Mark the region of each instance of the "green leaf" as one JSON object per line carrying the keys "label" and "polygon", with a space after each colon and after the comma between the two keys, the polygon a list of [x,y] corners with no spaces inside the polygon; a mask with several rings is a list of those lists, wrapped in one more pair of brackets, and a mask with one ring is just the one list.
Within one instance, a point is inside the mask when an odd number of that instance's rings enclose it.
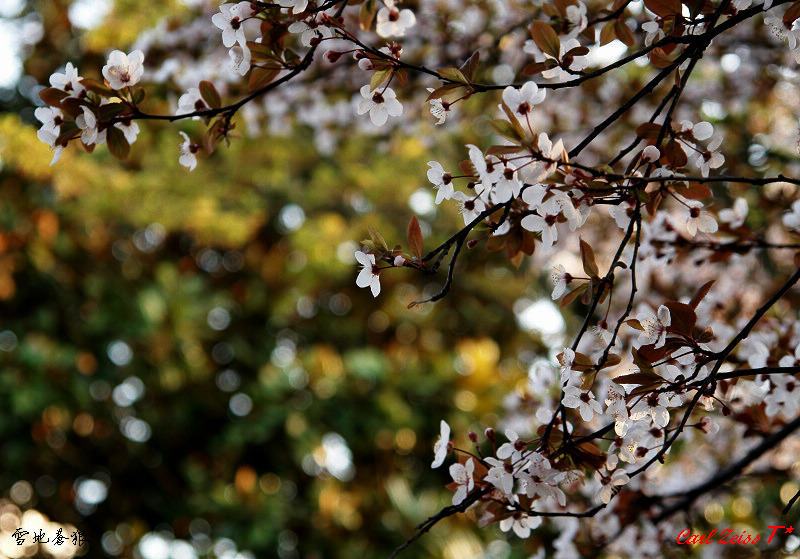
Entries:
{"label": "green leaf", "polygon": [[437,72],[443,80],[447,80],[451,82],[456,82],[468,85],[469,81],[463,73],[459,69],[455,68],[444,68],[442,69],[438,69]]}
{"label": "green leaf", "polygon": [[382,236],[376,229],[369,225],[368,230],[371,238],[376,248],[381,250],[385,252],[389,252],[388,246],[385,240]]}
{"label": "green leaf", "polygon": [[214,85],[209,81],[204,80],[199,83],[199,90],[201,95],[207,106],[213,109],[219,109],[222,105],[220,96]]}
{"label": "green leaf", "polygon": [[97,108],[97,117],[100,122],[107,121],[124,113],[128,107],[122,103],[108,103]]}
{"label": "green leaf", "polygon": [[513,142],[517,143],[521,141],[522,139],[517,133],[512,125],[508,121],[501,119],[494,119],[487,122],[495,133]]}
{"label": "green leaf", "polygon": [[144,88],[140,87],[135,90],[135,91],[132,97],[132,101],[134,105],[140,104],[144,99],[146,95]]}
{"label": "green leaf", "polygon": [[85,78],[79,81],[86,89],[92,92],[105,97],[112,97],[116,96],[116,92],[101,82],[90,78]]}
{"label": "green leaf", "polygon": [[464,86],[457,84],[451,84],[449,83],[435,89],[429,95],[426,100],[427,101],[443,97],[445,95],[452,92],[464,87]]}
{"label": "green leaf", "polygon": [[392,68],[386,68],[379,70],[375,71],[372,76],[370,82],[370,91],[373,91],[379,87],[384,83],[391,77],[392,73]]}
{"label": "green leaf", "polygon": [[376,14],[376,4],[375,0],[368,0],[362,4],[359,13],[359,25],[362,30],[369,31],[372,25],[372,23]]}
{"label": "green leaf", "polygon": [[557,59],[560,58],[560,41],[557,35],[551,26],[544,22],[536,20],[532,22],[530,29],[532,38],[537,46],[545,53],[550,55]]}

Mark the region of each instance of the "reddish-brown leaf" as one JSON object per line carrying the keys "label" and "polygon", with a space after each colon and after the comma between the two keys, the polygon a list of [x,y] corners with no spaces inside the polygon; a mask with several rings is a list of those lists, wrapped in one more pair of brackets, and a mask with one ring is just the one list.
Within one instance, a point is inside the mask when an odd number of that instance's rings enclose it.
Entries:
{"label": "reddish-brown leaf", "polygon": [[473,81],[476,73],[480,57],[479,51],[475,51],[470,57],[460,68],[463,75],[467,77],[469,81]]}
{"label": "reddish-brown leaf", "polygon": [[579,286],[564,296],[560,304],[560,307],[564,307],[571,303],[585,291],[586,291],[588,287],[588,283],[581,283]]}
{"label": "reddish-brown leaf", "polygon": [[556,58],[560,58],[560,41],[556,33],[551,26],[544,22],[536,20],[532,22],[530,29],[532,38],[537,46],[545,53],[550,55]]}
{"label": "reddish-brown leaf", "polygon": [[416,216],[412,216],[408,226],[407,236],[410,250],[419,260],[422,260],[423,244],[423,238],[419,222]]}
{"label": "reddish-brown leaf", "polygon": [[681,195],[689,199],[707,199],[712,197],[712,193],[710,189],[707,185],[700,183],[690,183],[688,187],[680,191]]}
{"label": "reddish-brown leaf", "polygon": [[601,31],[600,38],[600,42],[601,46],[607,44],[611,42],[617,38],[616,34],[615,23],[614,21],[610,21],[606,23]]}
{"label": "reddish-brown leaf", "polygon": [[783,23],[786,25],[787,29],[791,29],[793,22],[799,18],[800,18],[800,0],[797,0],[791,5],[785,13],[783,17]]}
{"label": "reddish-brown leaf", "polygon": [[599,278],[599,271],[595,260],[595,256],[592,247],[581,238],[580,239],[580,250],[583,267],[586,274],[592,278]]}
{"label": "reddish-brown leaf", "polygon": [[628,47],[632,47],[635,43],[635,39],[633,34],[629,27],[626,25],[624,21],[617,19],[614,24],[616,37],[623,43]]}
{"label": "reddish-brown leaf", "polygon": [[689,308],[696,309],[698,305],[702,300],[708,293],[716,280],[711,280],[700,287],[689,303]]}
{"label": "reddish-brown leaf", "polygon": [[130,146],[125,137],[123,132],[114,126],[113,126],[106,129],[107,133],[106,137],[109,150],[113,156],[119,160],[124,160],[128,155],[130,151]]}
{"label": "reddish-brown leaf", "polygon": [[638,136],[648,141],[649,145],[650,144],[654,143],[657,139],[662,129],[662,125],[649,122],[647,122],[640,125],[636,128],[636,132]]}
{"label": "reddish-brown leaf", "polygon": [[222,104],[220,96],[212,82],[204,80],[199,83],[199,90],[203,99],[209,108],[215,109],[220,108]]}
{"label": "reddish-brown leaf", "polygon": [[61,90],[54,88],[47,88],[40,91],[39,95],[42,100],[48,105],[54,107],[59,107],[61,103],[61,100],[65,98],[68,94]]}
{"label": "reddish-brown leaf", "polygon": [[671,301],[664,304],[670,312],[671,323],[667,328],[668,331],[690,336],[695,325],[697,318],[694,308],[689,305],[679,302]]}
{"label": "reddish-brown leaf", "polygon": [[681,15],[682,8],[680,0],[644,0],[644,4],[650,11],[663,18],[667,18]]}
{"label": "reddish-brown leaf", "polygon": [[280,69],[276,67],[254,67],[251,73],[248,86],[250,91],[254,91],[263,87],[272,81],[279,73]]}

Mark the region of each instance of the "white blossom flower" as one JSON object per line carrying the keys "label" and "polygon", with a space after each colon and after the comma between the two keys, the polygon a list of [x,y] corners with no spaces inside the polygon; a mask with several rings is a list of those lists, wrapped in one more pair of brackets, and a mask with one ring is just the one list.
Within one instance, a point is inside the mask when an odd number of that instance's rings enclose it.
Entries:
{"label": "white blossom flower", "polygon": [[719,151],[715,151],[720,147],[722,141],[722,137],[718,136],[708,144],[707,149],[699,153],[695,161],[696,164],[700,169],[702,176],[707,177],[710,169],[716,169],[722,166],[725,160],[724,156]]}
{"label": "white blossom flower", "polygon": [[787,374],[778,374],[774,375],[770,375],[769,379],[772,386],[771,392],[764,397],[764,402],[766,403],[765,414],[769,417],[773,417],[779,414],[788,419],[795,417],[800,409],[800,382],[795,376]]}
{"label": "white blossom flower", "polygon": [[492,187],[499,179],[503,171],[503,168],[498,159],[492,156],[486,158],[481,150],[476,146],[468,143],[467,147],[470,160],[478,176],[478,182],[484,187],[480,192],[481,198],[485,201],[489,199],[489,193]]}
{"label": "white blossom flower", "polygon": [[403,111],[403,105],[397,100],[395,92],[391,88],[387,87],[381,91],[377,90],[372,92],[368,83],[359,90],[363,98],[359,103],[358,108],[358,114],[360,115],[368,112],[372,123],[377,126],[383,126],[387,121],[389,116],[397,117],[401,115]]}
{"label": "white blossom flower", "polygon": [[485,480],[504,492],[507,496],[513,494],[514,476],[514,471],[512,466],[508,463],[493,457],[486,457],[485,462],[492,465],[484,479]]}
{"label": "white blossom flower", "polygon": [[586,5],[580,0],[578,0],[577,5],[568,5],[566,9],[566,18],[572,26],[568,33],[564,35],[564,39],[574,39],[588,26],[587,9]]}
{"label": "white blossom flower", "polygon": [[566,272],[565,266],[559,264],[555,266],[551,274],[551,280],[554,286],[551,297],[554,301],[558,299],[567,291],[567,285],[572,281],[572,276]]}
{"label": "white blossom flower", "polygon": [[657,147],[653,145],[649,145],[643,149],[641,161],[644,163],[653,162],[659,161],[661,154]]}
{"label": "white blossom flower", "polygon": [[361,251],[355,251],[355,258],[362,266],[356,281],[357,286],[362,288],[369,287],[374,297],[378,296],[380,292],[380,268],[377,266],[374,254],[368,254]]}
{"label": "white blossom flower", "polygon": [[308,0],[278,0],[278,4],[283,7],[291,8],[293,14],[298,14],[307,10]]}
{"label": "white blossom flower", "polygon": [[695,124],[688,120],[680,121],[679,127],[681,132],[689,132],[694,139],[700,141],[710,138],[713,134],[713,125],[705,121],[702,121]]}
{"label": "white blossom flower", "polygon": [[527,81],[519,90],[510,85],[504,89],[502,96],[503,102],[516,114],[520,116],[524,119],[532,110],[534,105],[538,104],[544,101],[546,94],[546,89],[539,89],[537,84],[532,81]]}
{"label": "white blossom flower", "polygon": [[317,24],[315,19],[309,22],[300,20],[292,23],[288,28],[288,31],[295,34],[300,34],[300,43],[309,48],[311,46],[314,39],[323,39],[332,37],[333,33],[329,27]]}
{"label": "white blossom flower", "polygon": [[526,495],[532,498],[538,495],[543,498],[553,498],[562,506],[566,506],[566,496],[562,490],[558,487],[558,483],[563,480],[563,473],[553,469],[548,459],[541,454],[536,452],[531,452],[524,457],[527,461],[524,471],[520,471],[517,476],[523,484]]}
{"label": "white blossom flower", "polygon": [[188,89],[178,100],[178,107],[176,111],[176,115],[188,114],[197,111],[205,110],[209,108],[204,101],[200,92],[199,88],[194,87]]}
{"label": "white blossom flower", "polygon": [[800,231],[800,199],[799,199],[792,203],[790,212],[783,215],[782,220],[783,224],[788,228],[793,230]]}
{"label": "white blossom flower", "polygon": [[519,439],[518,433],[510,429],[505,431],[505,435],[509,442],[505,443],[498,448],[496,452],[497,457],[504,460],[510,458],[511,458],[510,463],[516,463],[522,456],[521,451],[517,450],[516,444]]}
{"label": "white blossom flower", "polygon": [[[430,108],[430,112],[435,119],[438,121],[433,124],[437,125],[441,125],[446,122],[447,112],[449,111],[449,107],[446,109],[441,98],[429,99]],[[432,88],[427,88],[429,93],[435,90]]]}
{"label": "white blossom flower", "polygon": [[246,75],[250,69],[251,61],[251,52],[245,43],[238,43],[228,50],[232,70],[242,76]]}
{"label": "white blossom flower", "polygon": [[437,195],[435,201],[436,204],[440,204],[444,200],[448,200],[452,198],[454,194],[454,190],[451,175],[444,170],[440,163],[431,160],[428,164],[430,168],[427,172],[427,177],[437,191]]}
{"label": "white blossom flower", "polygon": [[715,233],[718,229],[718,225],[713,216],[703,210],[703,204],[695,200],[687,200],[686,203],[689,207],[689,212],[686,223],[687,231],[693,238],[698,232]]}
{"label": "white blossom flower", "polygon": [[104,143],[106,139],[106,130],[99,131],[96,116],[88,107],[82,105],[83,115],[76,116],[75,123],[82,131],[80,139],[85,145],[100,144]]}
{"label": "white blossom flower", "polygon": [[473,477],[475,465],[471,456],[464,465],[457,463],[451,465],[449,469],[449,473],[458,487],[453,497],[452,502],[454,506],[459,505],[466,498],[468,494],[474,487],[474,479]]}
{"label": "white blossom flower", "polygon": [[615,431],[618,436],[623,437],[625,436],[631,423],[625,399],[625,392],[623,388],[614,382],[610,382],[607,395],[605,402],[607,406],[606,413],[614,419],[615,425]]}
{"label": "white blossom flower", "polygon": [[728,223],[731,228],[737,228],[742,226],[749,212],[749,207],[746,198],[737,198],[734,203],[733,208],[726,208],[719,211],[718,216],[719,220],[724,223]]}
{"label": "white blossom flower", "polygon": [[624,201],[614,207],[613,205],[608,208],[609,215],[612,217],[619,228],[625,230],[630,226],[630,222],[633,216],[635,206],[631,202]]}
{"label": "white blossom flower", "polygon": [[69,61],[66,65],[64,73],[54,73],[50,76],[49,81],[52,87],[59,89],[68,93],[70,97],[80,98],[85,89],[79,80],[84,79],[78,75],[78,70]]}
{"label": "white blossom flower", "polygon": [[541,233],[543,248],[549,248],[555,244],[558,238],[557,223],[557,217],[562,213],[562,207],[556,199],[551,197],[537,208],[539,215],[535,214],[526,215],[521,221],[521,226],[528,231],[537,232]]}
{"label": "white blossom flower", "polygon": [[503,532],[507,532],[512,529],[517,536],[524,539],[528,538],[532,529],[535,529],[540,526],[542,522],[542,518],[538,516],[529,516],[519,512],[514,514],[514,516],[501,520],[499,524],[500,528]]}
{"label": "white blossom flower", "polygon": [[609,503],[614,492],[614,488],[622,486],[630,482],[630,478],[624,470],[616,468],[610,476],[603,480],[603,484],[601,488],[597,493],[595,497],[596,500],[605,504]]}
{"label": "white blossom flower", "polygon": [[533,184],[539,183],[549,177],[557,168],[557,162],[561,159],[563,148],[563,142],[560,138],[554,145],[546,133],[542,132],[537,136],[537,146],[541,157],[537,159],[520,159],[517,163],[517,168],[521,176],[521,180],[526,183]]}
{"label": "white blossom flower", "polygon": [[648,310],[637,317],[643,329],[639,337],[639,342],[643,344],[655,344],[656,349],[664,346],[667,332],[667,327],[671,325],[671,318],[669,310],[666,306],[662,305],[658,308],[656,316]]}
{"label": "white blossom flower", "polygon": [[500,170],[500,174],[494,186],[491,196],[492,200],[498,203],[503,203],[519,196],[522,186],[522,184],[515,169],[509,166],[503,166]]}
{"label": "white blossom flower", "polygon": [[60,132],[60,127],[64,122],[63,114],[60,108],[46,106],[48,107],[39,107],[34,111],[34,115],[42,124],[41,130],[50,132],[58,136]]}
{"label": "white blossom flower", "polygon": [[435,457],[431,467],[433,468],[437,468],[443,464],[448,452],[449,448],[451,428],[447,422],[441,419],[440,426],[440,434],[439,438],[434,445],[434,451]]}
{"label": "white blossom flower", "polygon": [[180,151],[179,164],[185,167],[190,171],[194,170],[197,164],[197,159],[195,154],[197,149],[196,145],[192,143],[188,135],[184,131],[179,131],[179,134],[185,139],[180,145]]}
{"label": "white blossom flower", "polygon": [[465,225],[467,225],[479,216],[486,208],[486,204],[478,197],[471,197],[460,191],[457,191],[452,194],[452,199],[456,200],[459,204],[459,213],[461,213],[464,220]]}
{"label": "white blossom flower", "polygon": [[115,50],[110,53],[107,64],[102,69],[102,74],[108,82],[111,89],[117,90],[137,84],[141,78],[144,70],[143,65],[144,55],[141,50],[136,50],[126,55],[123,51]]}
{"label": "white blossom flower", "polygon": [[651,393],[639,399],[630,411],[630,418],[635,421],[649,416],[654,425],[663,428],[669,423],[669,414],[667,407],[669,404],[669,400],[665,393]]}
{"label": "white blossom flower", "polygon": [[126,140],[129,144],[133,144],[136,140],[140,131],[140,129],[137,122],[131,120],[129,121],[114,123],[114,127],[122,131]]}
{"label": "white blossom flower", "polygon": [[63,146],[54,144],[58,138],[58,133],[53,131],[52,129],[47,129],[43,127],[37,131],[37,136],[39,140],[48,145],[53,153],[53,156],[50,163],[50,166],[54,165],[60,158],[63,152],[64,148]]}
{"label": "white blossom flower", "polygon": [[665,34],[661,26],[658,22],[654,21],[648,21],[643,23],[641,27],[646,34],[645,39],[645,45],[649,46],[655,41],[657,41],[665,37]]}
{"label": "white blossom flower", "polygon": [[236,4],[228,3],[223,4],[219,6],[220,11],[212,16],[211,20],[214,25],[222,31],[222,41],[224,46],[229,48],[238,43],[243,46],[246,42],[246,38],[243,24],[244,20],[252,16],[253,12],[250,2],[241,2]]}
{"label": "white blossom flower", "polygon": [[572,369],[573,364],[576,356],[575,351],[568,347],[565,347],[562,352],[558,357],[560,368],[560,381],[563,387],[570,383],[578,382],[580,381],[581,373]]}
{"label": "white blossom flower", "polygon": [[573,386],[567,386],[564,390],[564,397],[562,400],[563,405],[569,408],[578,409],[582,419],[587,422],[591,420],[595,414],[602,415],[602,406],[595,398],[592,392],[583,392],[579,387]]}
{"label": "white blossom flower", "polygon": [[[554,79],[560,82],[571,77],[569,73],[559,65],[551,69],[541,72],[542,77],[549,79]],[[560,48],[559,59],[563,61],[565,53],[572,49],[580,46],[579,40],[573,38],[561,41]],[[574,56],[568,66],[570,70],[578,71],[582,70],[589,64],[585,54],[579,56]],[[544,53],[545,59],[553,59],[551,55]]]}
{"label": "white blossom flower", "polygon": [[376,31],[379,36],[383,38],[396,37],[401,37],[405,36],[406,31],[415,25],[416,21],[416,17],[412,11],[408,9],[398,10],[395,8],[390,9],[385,6],[378,11],[376,18]]}

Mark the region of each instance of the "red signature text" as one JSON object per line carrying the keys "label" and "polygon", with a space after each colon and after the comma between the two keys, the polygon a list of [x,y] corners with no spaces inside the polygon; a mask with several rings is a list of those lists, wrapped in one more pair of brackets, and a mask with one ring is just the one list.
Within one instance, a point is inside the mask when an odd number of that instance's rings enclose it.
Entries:
{"label": "red signature text", "polygon": [[[715,529],[706,534],[693,534],[690,529],[685,529],[678,534],[676,540],[677,544],[685,545],[706,544],[729,544],[740,545],[755,544],[762,540],[759,534],[748,534],[746,530],[738,533],[731,529],[725,529],[721,531]],[[785,534],[791,534],[793,530],[793,526],[768,526],[771,530],[766,543],[771,543],[776,534],[780,531]]]}

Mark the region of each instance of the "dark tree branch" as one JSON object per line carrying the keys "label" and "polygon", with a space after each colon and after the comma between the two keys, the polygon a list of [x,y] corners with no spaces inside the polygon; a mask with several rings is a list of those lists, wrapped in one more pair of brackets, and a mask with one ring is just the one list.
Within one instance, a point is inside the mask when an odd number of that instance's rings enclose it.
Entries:
{"label": "dark tree branch", "polygon": [[683,497],[671,505],[662,509],[660,513],[652,520],[656,524],[669,517],[676,512],[688,509],[697,498],[731,480],[743,471],[745,467],[759,458],[768,451],[774,448],[782,441],[800,427],[800,415],[779,430],[765,438],[742,458],[723,469],[702,484],[686,492]]}

